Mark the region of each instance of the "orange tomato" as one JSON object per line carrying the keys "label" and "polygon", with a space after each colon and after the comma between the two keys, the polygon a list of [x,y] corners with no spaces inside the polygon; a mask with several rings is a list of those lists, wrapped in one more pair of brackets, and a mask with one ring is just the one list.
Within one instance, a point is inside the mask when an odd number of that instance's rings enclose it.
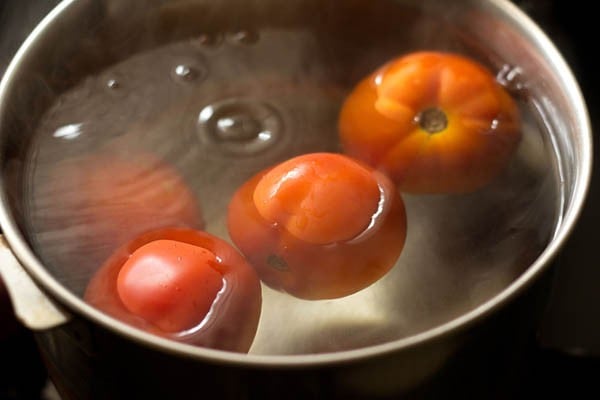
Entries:
{"label": "orange tomato", "polygon": [[519,110],[512,98],[496,81],[494,76],[480,64],[463,56],[438,52],[417,52],[395,59],[359,83],[344,102],[339,118],[339,134],[346,153],[366,162],[389,175],[397,184],[401,191],[420,193],[448,193],[473,191],[487,184],[504,169],[521,138]]}
{"label": "orange tomato", "polygon": [[247,352],[252,344],[259,321],[262,300],[260,282],[254,270],[239,252],[226,242],[205,232],[179,228],[169,228],[146,233],[122,247],[100,268],[88,284],[84,297],[87,302],[110,315],[145,331],[171,339],[200,346],[238,352]]}
{"label": "orange tomato", "polygon": [[392,268],[401,253],[406,235],[406,216],[403,202],[394,185],[387,177],[367,166],[343,155],[328,153],[314,153],[296,157],[261,172],[246,182],[234,195],[229,205],[228,228],[233,241],[256,269],[261,280],[271,287],[305,299],[321,299],[342,297],[363,289],[379,279]]}

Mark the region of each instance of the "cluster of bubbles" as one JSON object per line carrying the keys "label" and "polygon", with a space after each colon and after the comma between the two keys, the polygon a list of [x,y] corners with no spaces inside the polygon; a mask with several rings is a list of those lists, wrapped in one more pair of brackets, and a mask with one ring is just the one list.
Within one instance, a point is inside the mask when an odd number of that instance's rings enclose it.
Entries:
{"label": "cluster of bubbles", "polygon": [[[243,155],[252,155],[265,150],[274,144],[279,140],[282,130],[282,122],[277,110],[271,105],[263,101],[244,98],[232,98],[224,100],[220,100],[205,106],[200,110],[197,119],[197,130],[198,136],[203,145],[214,147],[222,153],[238,156]],[[196,47],[213,48],[225,43],[232,45],[247,46],[257,43],[260,37],[257,31],[242,30],[225,34],[203,34],[194,38],[191,43]],[[197,60],[190,62],[177,62],[170,71],[171,79],[180,84],[197,84],[208,78],[208,69],[204,62]],[[126,82],[116,74],[101,77],[104,87],[113,95],[118,97],[123,95],[127,90]],[[71,124],[59,128],[54,132],[53,136],[62,140],[74,140],[82,135],[82,124]]]}

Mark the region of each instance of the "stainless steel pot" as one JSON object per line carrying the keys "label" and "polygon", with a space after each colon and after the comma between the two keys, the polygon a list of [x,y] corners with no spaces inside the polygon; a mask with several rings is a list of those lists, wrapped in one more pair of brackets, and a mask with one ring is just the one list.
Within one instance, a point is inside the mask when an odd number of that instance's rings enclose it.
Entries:
{"label": "stainless steel pot", "polygon": [[[587,192],[591,168],[591,135],[586,107],[572,73],[549,39],[513,5],[504,1],[349,1],[294,1],[282,6],[271,0],[185,1],[150,0],[143,2],[74,0],[62,2],[31,34],[7,70],[0,87],[0,150],[2,179],[0,217],[5,240],[1,252],[0,272],[8,287],[17,316],[34,331],[52,377],[64,398],[180,398],[210,394],[232,399],[255,398],[427,398],[439,396],[483,394],[511,377],[521,349],[533,332],[547,296],[553,261],[576,223]],[[409,217],[426,209],[444,223],[443,228],[422,219],[394,272],[374,288],[345,301],[343,308],[317,302],[309,311],[297,312],[295,301],[264,288],[265,310],[253,351],[245,355],[189,346],[141,332],[96,310],[81,300],[81,276],[71,276],[55,266],[70,263],[70,252],[50,254],[30,233],[32,215],[27,194],[31,148],[55,161],[77,155],[80,147],[45,155],[35,131],[58,96],[131,55],[169,44],[193,39],[204,46],[201,57],[194,59],[200,76],[215,75],[222,81],[207,83],[214,93],[237,94],[235,86],[283,109],[268,125],[288,129],[270,149],[245,154],[236,146],[216,144],[205,134],[193,145],[219,155],[209,159],[225,184],[208,200],[208,227],[221,234],[219,209],[225,193],[246,177],[239,170],[251,171],[295,152],[336,149],[334,136],[322,140],[319,134],[331,124],[330,116],[345,92],[363,75],[398,52],[428,47],[468,51],[499,72],[499,78],[539,119],[556,154],[557,186],[533,185],[539,197],[561,192],[560,205],[540,201],[522,217],[546,228],[541,235],[502,224],[505,214],[489,215],[489,209],[472,207],[483,200],[494,206],[499,192],[493,188],[476,195],[438,198],[406,196]],[[179,157],[190,142],[174,143],[159,132],[178,128],[168,98],[162,100],[167,111],[126,135],[146,140],[163,155],[180,160],[182,166],[199,155]],[[452,234],[465,216],[470,218],[469,248],[448,245],[442,255],[459,266],[449,270],[450,261],[438,262],[418,249],[418,236],[429,237],[436,229]],[[523,160],[512,166],[505,181],[528,182],[521,176],[548,169],[547,159],[536,149],[543,142],[532,141],[522,144]],[[305,28],[310,34],[299,43],[283,41],[261,48],[256,40],[270,41],[269,33]],[[362,316],[350,325],[328,323],[328,318],[370,300]],[[293,112],[313,103],[316,110],[308,122],[294,119]],[[275,74],[266,80],[257,74],[244,82],[247,65]],[[487,235],[487,219],[508,230],[500,237]],[[300,321],[281,320],[275,309],[286,309]],[[186,106],[200,111],[206,99],[192,99]],[[419,284],[439,291],[436,302]],[[221,59],[213,49],[221,43],[228,44]],[[90,251],[84,257],[101,260],[106,254]],[[497,253],[503,257],[482,257],[481,248]],[[480,264],[488,262],[495,267],[484,275]],[[281,60],[269,63],[274,51],[282,52]],[[309,86],[315,81],[328,89],[320,92]],[[308,133],[300,140],[295,124]],[[480,248],[468,252],[477,236]],[[310,69],[315,60],[328,66]],[[215,173],[196,178],[210,182]],[[451,210],[460,218],[442,218]],[[309,323],[315,326],[304,331],[298,327]],[[263,86],[281,90],[274,95]],[[85,279],[93,271],[83,268]]]}

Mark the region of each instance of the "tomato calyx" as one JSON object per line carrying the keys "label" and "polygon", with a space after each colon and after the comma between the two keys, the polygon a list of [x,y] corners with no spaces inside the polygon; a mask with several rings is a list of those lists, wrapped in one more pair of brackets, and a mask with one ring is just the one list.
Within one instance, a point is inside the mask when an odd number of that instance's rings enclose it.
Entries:
{"label": "tomato calyx", "polygon": [[421,129],[430,134],[435,134],[443,131],[447,128],[448,124],[448,119],[446,113],[441,109],[437,107],[431,107],[425,109],[418,113],[415,117],[415,123],[417,123]]}

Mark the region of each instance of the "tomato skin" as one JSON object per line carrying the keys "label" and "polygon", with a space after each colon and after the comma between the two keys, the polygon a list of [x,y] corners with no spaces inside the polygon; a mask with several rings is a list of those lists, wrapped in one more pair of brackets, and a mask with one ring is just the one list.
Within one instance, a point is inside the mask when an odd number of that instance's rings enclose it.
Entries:
{"label": "tomato skin", "polygon": [[[463,56],[448,53],[423,51],[408,54],[393,60],[360,82],[348,96],[341,109],[338,126],[342,144],[346,153],[362,160],[389,175],[402,191],[417,193],[456,193],[473,191],[486,185],[504,169],[518,146],[521,137],[519,112],[516,104],[510,96],[496,81],[494,76],[480,64]],[[433,109],[441,111],[445,117],[445,126],[439,130],[429,130],[422,123],[424,113]]]}
{"label": "tomato skin", "polygon": [[[88,303],[102,311],[124,322],[151,333],[174,340],[199,346],[243,353],[248,351],[254,339],[260,315],[262,299],[260,282],[254,270],[240,253],[227,242],[205,232],[182,228],[166,228],[145,233],[117,250],[97,272],[89,282],[84,298]],[[146,245],[160,240],[177,242],[202,248],[215,255],[217,263],[211,264],[211,268],[222,276],[223,284],[214,300],[203,300],[211,303],[211,311],[203,320],[197,321],[193,327],[186,326],[180,331],[165,330],[141,316],[131,312],[123,303],[118,289],[119,275],[123,267],[136,251]],[[172,322],[167,322],[164,326],[173,327]],[[214,295],[209,290],[208,296]]]}
{"label": "tomato skin", "polygon": [[255,188],[253,199],[259,214],[272,223],[284,224],[286,230],[301,240],[316,244],[324,244],[352,239],[369,225],[372,215],[377,211],[380,195],[379,188],[370,171],[362,167],[358,167],[355,161],[337,154],[323,153],[314,153],[297,157],[277,165],[264,175]]}
{"label": "tomato skin", "polygon": [[[308,242],[288,231],[284,225],[275,223],[266,219],[259,213],[254,200],[255,191],[261,181],[273,168],[269,168],[254,176],[238,189],[229,204],[228,227],[232,240],[256,269],[261,280],[270,287],[286,292],[296,297],[309,300],[337,298],[349,295],[365,288],[379,279],[392,268],[402,251],[406,236],[406,217],[404,204],[394,185],[387,177],[365,165],[359,164],[370,172],[380,189],[380,203],[382,207],[372,226],[352,239],[337,241],[330,243],[314,243]],[[337,207],[345,207],[342,203]]]}
{"label": "tomato skin", "polygon": [[177,332],[193,328],[207,315],[223,285],[223,278],[217,269],[218,262],[215,255],[202,247],[170,240],[156,240],[137,249],[121,267],[117,280],[117,292],[122,302],[129,311],[144,318],[166,332]]}

